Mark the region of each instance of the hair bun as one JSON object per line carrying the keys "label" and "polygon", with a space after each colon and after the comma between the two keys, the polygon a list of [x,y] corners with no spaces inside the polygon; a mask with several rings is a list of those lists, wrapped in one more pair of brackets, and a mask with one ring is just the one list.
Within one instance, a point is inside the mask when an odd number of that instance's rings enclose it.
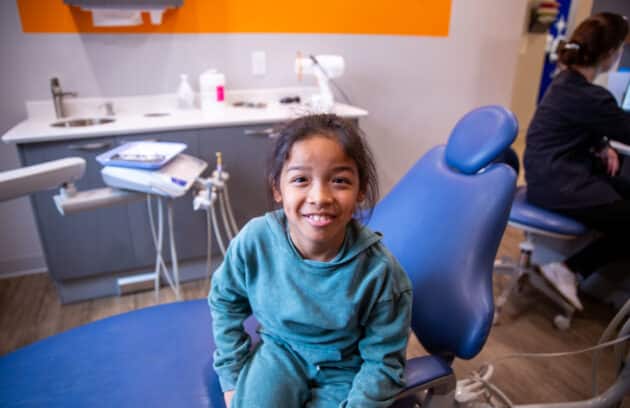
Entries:
{"label": "hair bun", "polygon": [[594,66],[598,64],[609,55],[610,51],[614,51],[622,45],[628,34],[628,24],[626,19],[622,16],[617,14],[604,12],[596,14],[588,18],[579,24],[567,42],[561,42],[557,48],[559,61],[565,65]]}

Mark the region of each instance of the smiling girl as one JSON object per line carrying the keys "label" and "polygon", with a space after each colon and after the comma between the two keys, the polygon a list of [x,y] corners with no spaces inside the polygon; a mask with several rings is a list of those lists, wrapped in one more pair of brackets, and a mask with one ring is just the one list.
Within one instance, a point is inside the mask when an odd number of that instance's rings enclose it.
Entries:
{"label": "smiling girl", "polygon": [[[404,385],[404,366],[411,311],[411,285],[400,265],[380,242],[380,237],[357,221],[357,213],[369,213],[378,197],[375,168],[370,151],[356,128],[349,122],[335,115],[313,115],[297,119],[283,128],[273,150],[268,178],[273,199],[283,208],[250,221],[231,244],[223,263],[214,274],[209,298],[216,346],[214,363],[228,407],[388,407]],[[251,313],[258,319],[261,342],[252,348],[250,339],[243,329],[243,322]]]}

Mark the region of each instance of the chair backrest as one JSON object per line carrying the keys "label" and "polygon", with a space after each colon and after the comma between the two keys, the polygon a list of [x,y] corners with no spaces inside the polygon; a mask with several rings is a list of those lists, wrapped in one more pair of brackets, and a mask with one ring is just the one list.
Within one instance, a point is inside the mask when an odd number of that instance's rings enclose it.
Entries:
{"label": "chair backrest", "polygon": [[492,163],[493,159],[510,145],[519,129],[514,115],[502,107],[490,106],[477,109],[464,116],[456,125],[449,139],[448,145],[435,147],[422,157],[375,208],[369,224],[372,229],[384,233],[383,242],[404,267],[413,284],[413,296],[412,329],[427,351],[449,358],[472,358],[480,351],[487,338],[492,324],[494,309],[492,286],[492,274],[494,259],[507,222],[516,182],[516,174],[512,168],[502,163]]}

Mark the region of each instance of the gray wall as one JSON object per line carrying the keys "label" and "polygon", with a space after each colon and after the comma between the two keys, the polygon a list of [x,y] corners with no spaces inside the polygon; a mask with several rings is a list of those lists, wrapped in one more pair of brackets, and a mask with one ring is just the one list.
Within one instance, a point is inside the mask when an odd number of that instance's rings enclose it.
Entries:
{"label": "gray wall", "polygon": [[[15,1],[0,1],[0,22],[2,73],[0,80],[1,90],[0,133],[26,118],[24,101],[49,98],[48,78],[58,76],[64,89],[79,92],[81,96],[118,96],[174,92],[178,84],[178,73],[186,72],[194,79],[205,69],[215,67],[227,74],[227,89],[293,86],[299,85],[292,69],[296,52],[341,54],[345,57],[347,72],[338,82],[357,106],[367,109],[371,115],[361,122],[376,156],[382,189],[385,193],[422,154],[434,145],[444,142],[456,120],[469,110],[484,104],[509,104],[519,45],[524,24],[527,1],[453,0],[449,37],[413,37],[409,36],[260,34],[170,35],[22,34]],[[0,203],[0,274],[43,264],[41,250],[28,199]],[[251,51],[262,50],[267,53],[267,75],[261,79],[251,75]],[[14,146],[0,145],[0,171],[19,166]],[[307,79],[302,84],[313,85],[315,80]]]}

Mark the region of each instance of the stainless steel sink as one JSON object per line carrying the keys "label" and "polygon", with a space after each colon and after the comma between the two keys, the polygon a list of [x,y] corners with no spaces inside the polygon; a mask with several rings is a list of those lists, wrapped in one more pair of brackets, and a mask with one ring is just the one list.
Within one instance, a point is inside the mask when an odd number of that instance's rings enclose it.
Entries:
{"label": "stainless steel sink", "polygon": [[116,120],[112,118],[81,118],[79,119],[72,119],[64,120],[52,123],[51,126],[56,127],[81,127],[98,125],[110,123]]}

